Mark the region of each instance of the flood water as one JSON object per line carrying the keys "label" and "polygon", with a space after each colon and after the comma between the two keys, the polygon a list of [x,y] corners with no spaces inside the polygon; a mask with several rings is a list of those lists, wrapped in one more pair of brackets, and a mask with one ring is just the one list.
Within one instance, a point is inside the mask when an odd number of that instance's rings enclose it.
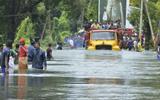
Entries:
{"label": "flood water", "polygon": [[74,50],[64,50],[62,51],[54,51],[53,53],[54,57],[54,61],[49,61],[47,71],[43,71],[35,70],[30,67],[29,66],[29,70],[25,71],[25,70],[21,71],[15,70],[14,73],[7,76],[0,75],[0,100],[7,100],[5,99],[14,100],[74,100],[160,100],[160,61],[157,61],[156,57],[156,53],[152,52],[136,52],[122,51],[118,52],[108,51],[96,51]]}

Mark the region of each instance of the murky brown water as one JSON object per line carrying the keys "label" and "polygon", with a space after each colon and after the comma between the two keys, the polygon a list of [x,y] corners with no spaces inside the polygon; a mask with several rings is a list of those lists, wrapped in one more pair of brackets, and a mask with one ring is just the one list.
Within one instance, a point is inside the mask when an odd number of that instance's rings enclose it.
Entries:
{"label": "murky brown water", "polygon": [[74,50],[66,50],[62,51],[54,51],[55,60],[48,62],[48,67],[47,71],[42,71],[34,70],[30,67],[28,71],[17,71],[16,69],[14,73],[7,76],[0,75],[0,100],[11,99],[15,100],[19,99],[34,100],[160,100],[160,62],[156,60],[156,54],[152,52],[143,52],[143,53],[123,51],[119,52],[105,51],[96,51]]}

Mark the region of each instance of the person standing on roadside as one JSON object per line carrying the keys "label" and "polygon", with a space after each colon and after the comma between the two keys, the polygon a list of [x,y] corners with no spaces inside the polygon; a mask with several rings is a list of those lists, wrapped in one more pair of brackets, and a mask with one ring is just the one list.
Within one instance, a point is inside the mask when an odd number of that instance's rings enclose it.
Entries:
{"label": "person standing on roadside", "polygon": [[128,44],[128,50],[131,51],[133,47],[133,42],[131,37],[130,37],[127,44]]}
{"label": "person standing on roadside", "polygon": [[40,44],[41,43],[37,42],[35,44],[35,49],[33,54],[32,67],[32,68],[37,69],[39,69],[44,70],[42,69],[46,70],[47,66],[46,58],[45,51],[44,51],[40,48]]}
{"label": "person standing on roadside", "polygon": [[19,69],[27,69],[28,67],[27,63],[28,65],[27,55],[28,57],[28,50],[26,45],[25,47],[25,39],[23,38],[22,37],[19,41],[20,45],[19,46]]}
{"label": "person standing on roadside", "polygon": [[134,52],[135,51],[139,50],[138,49],[138,43],[136,39],[133,41]]}
{"label": "person standing on roadside", "polygon": [[71,39],[69,39],[70,48],[72,49],[76,46],[74,46],[74,41],[71,37]]}
{"label": "person standing on roadside", "polygon": [[1,65],[2,73],[5,74],[9,74],[9,61],[10,51],[12,47],[12,41],[10,40],[8,40],[6,44],[6,46],[7,47],[3,48],[2,57]]}

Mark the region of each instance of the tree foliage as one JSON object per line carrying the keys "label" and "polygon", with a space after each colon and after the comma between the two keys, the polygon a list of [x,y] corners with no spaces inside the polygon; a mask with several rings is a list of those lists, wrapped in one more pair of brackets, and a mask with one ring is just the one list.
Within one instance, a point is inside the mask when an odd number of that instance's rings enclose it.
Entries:
{"label": "tree foliage", "polygon": [[29,44],[30,40],[30,38],[34,36],[35,33],[32,21],[30,21],[32,20],[28,17],[24,19],[19,26],[16,33],[16,37],[14,43],[16,43],[14,44],[19,43],[19,39],[21,38],[25,38],[26,42],[26,44]]}
{"label": "tree foliage", "polygon": [[45,14],[46,8],[44,2],[39,2],[41,3],[37,4],[36,9],[38,13],[38,14],[42,15]]}
{"label": "tree foliage", "polygon": [[[156,34],[158,31],[158,23],[160,19],[160,0],[148,0],[148,2],[147,3],[150,16],[153,28],[153,30]],[[136,27],[137,27],[137,32],[138,30],[139,24],[140,10],[134,9],[131,11],[131,13],[129,17],[130,22]],[[133,6],[140,7],[140,1],[138,0],[131,0],[132,2],[131,3]],[[143,14],[143,22],[149,19],[146,18],[148,17]]]}
{"label": "tree foliage", "polygon": [[[74,33],[78,31],[78,29],[82,27],[85,20],[86,21],[91,19],[93,20],[97,20],[97,12],[98,0],[0,0],[0,23],[1,21],[0,28],[0,32],[3,36],[3,37],[7,36],[8,39],[13,39],[17,42],[21,35],[23,36],[24,30],[25,32],[26,27],[32,27],[28,29],[30,29],[34,30],[35,36],[37,36],[41,37],[41,35],[44,35],[42,41],[52,40],[48,42],[52,42],[55,41],[57,37],[61,37],[63,39],[64,36],[73,34]],[[27,30],[27,35],[32,34],[32,32],[28,31]],[[49,39],[45,37],[50,37],[53,39]]]}

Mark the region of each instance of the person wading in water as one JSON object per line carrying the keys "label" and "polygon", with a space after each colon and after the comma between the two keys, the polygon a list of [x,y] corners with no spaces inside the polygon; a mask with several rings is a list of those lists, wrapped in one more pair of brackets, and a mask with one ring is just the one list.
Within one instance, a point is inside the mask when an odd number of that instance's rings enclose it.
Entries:
{"label": "person wading in water", "polygon": [[10,40],[8,40],[6,44],[6,47],[3,48],[2,55],[1,67],[3,75],[4,74],[9,74],[9,61],[10,51],[12,47],[12,41]]}
{"label": "person wading in water", "polygon": [[19,42],[20,42],[19,51],[19,69],[27,69],[28,67],[27,63],[28,64],[27,62],[29,61],[27,61],[28,51],[27,46],[25,46],[25,39],[23,38],[21,38]]}
{"label": "person wading in water", "polygon": [[46,51],[47,53],[47,60],[52,60],[53,56],[52,55],[52,44],[48,44],[48,47]]}
{"label": "person wading in water", "polygon": [[32,68],[37,69],[44,70],[42,69],[46,70],[47,66],[46,58],[45,51],[44,51],[40,48],[40,44],[41,43],[37,42],[35,44],[35,50],[34,50],[32,64]]}
{"label": "person wading in water", "polygon": [[33,55],[35,47],[35,40],[31,39],[30,40],[31,44],[29,45],[28,50],[28,64],[31,64],[32,63]]}

